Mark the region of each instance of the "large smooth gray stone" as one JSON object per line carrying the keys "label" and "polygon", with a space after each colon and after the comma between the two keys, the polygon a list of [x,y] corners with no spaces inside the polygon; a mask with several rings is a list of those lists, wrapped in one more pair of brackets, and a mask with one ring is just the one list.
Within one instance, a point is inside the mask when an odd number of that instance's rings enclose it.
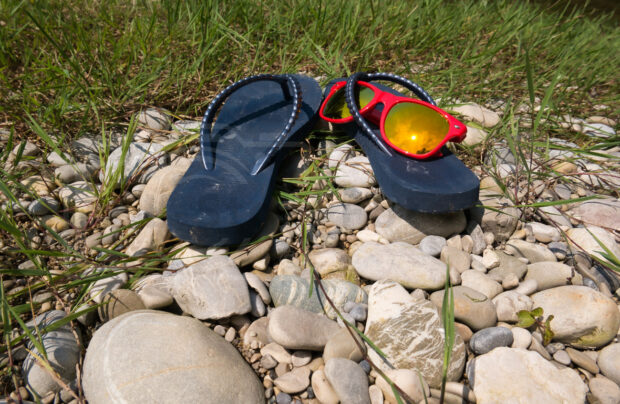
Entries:
{"label": "large smooth gray stone", "polygon": [[193,263],[176,273],[171,280],[171,293],[176,301],[183,310],[202,320],[207,319],[218,319],[227,317],[237,314],[244,314],[250,312],[251,306],[248,286],[243,276],[231,258],[219,255]]}
{"label": "large smooth gray stone", "polygon": [[[279,275],[274,277],[270,284],[269,289],[273,302],[276,307],[287,305],[291,305],[309,311],[316,313],[326,313],[329,318],[336,319],[336,314],[326,298],[322,290],[316,282],[314,282],[312,295],[309,296],[310,280],[293,275]],[[367,294],[358,286],[348,281],[338,280],[320,280],[326,292],[338,310],[342,312],[344,305],[348,302],[367,303]]]}
{"label": "large smooth gray stone", "polygon": [[88,348],[84,362],[83,384],[85,395],[90,404],[127,403],[170,403],[174,402],[197,403],[264,403],[264,388],[254,372],[234,347],[199,321],[190,317],[179,316],[158,311],[144,310],[127,313],[105,324],[94,335]]}

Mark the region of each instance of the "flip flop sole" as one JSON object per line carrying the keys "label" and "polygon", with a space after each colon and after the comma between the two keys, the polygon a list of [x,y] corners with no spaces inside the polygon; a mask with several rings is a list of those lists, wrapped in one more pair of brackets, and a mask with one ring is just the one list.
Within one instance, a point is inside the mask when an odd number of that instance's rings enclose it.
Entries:
{"label": "flip flop sole", "polygon": [[318,83],[310,77],[295,75],[301,87],[302,108],[284,145],[278,152],[275,160],[256,175],[249,174],[255,163],[261,158],[283,129],[290,116],[293,100],[285,98],[280,84],[270,81],[259,81],[251,83],[234,92],[223,105],[213,127],[213,149],[206,151],[216,156],[213,170],[205,170],[199,153],[175,189],[168,202],[167,209],[168,226],[174,235],[193,244],[205,246],[232,245],[248,242],[262,228],[268,212],[278,166],[287,150],[300,145],[303,138],[313,127],[322,96]]}
{"label": "flip flop sole", "polygon": [[[423,160],[412,159],[393,150],[392,156],[387,155],[353,123],[338,126],[356,141],[368,157],[378,183],[382,191],[387,198],[409,210],[431,213],[441,213],[462,210],[473,206],[478,202],[479,186],[479,179],[458,158],[445,147],[442,150],[443,156],[438,158]],[[403,95],[392,89],[373,82],[379,88],[397,95]],[[336,79],[329,83],[324,93],[327,96],[332,85],[345,79]],[[377,136],[381,139],[380,130],[376,129]]]}

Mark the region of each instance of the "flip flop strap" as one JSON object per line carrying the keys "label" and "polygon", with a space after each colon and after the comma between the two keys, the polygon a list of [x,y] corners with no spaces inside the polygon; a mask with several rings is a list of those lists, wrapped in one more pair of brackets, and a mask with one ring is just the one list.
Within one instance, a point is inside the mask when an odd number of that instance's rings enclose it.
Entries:
{"label": "flip flop strap", "polygon": [[281,148],[294,124],[300,112],[302,102],[301,87],[297,79],[290,75],[281,75],[261,74],[248,77],[233,83],[218,94],[209,105],[205,113],[202,121],[200,134],[201,152],[203,163],[205,170],[212,170],[215,164],[214,152],[213,147],[210,147],[211,153],[207,153],[207,145],[213,146],[212,128],[216,113],[227,98],[238,89],[253,82],[265,80],[274,81],[281,84],[286,99],[291,97],[290,91],[292,90],[293,104],[293,109],[285,127],[262,158],[256,162],[250,174],[255,175],[259,172],[273,160],[277,151]]}
{"label": "flip flop strap", "polygon": [[402,85],[416,94],[420,99],[433,105],[437,105],[432,98],[421,86],[401,76],[390,73],[370,73],[358,72],[348,77],[345,92],[345,97],[347,105],[356,123],[370,139],[374,141],[381,150],[389,156],[392,156],[392,153],[385,144],[375,133],[360,113],[356,102],[354,102],[354,90],[358,81],[366,81],[381,80],[393,82]]}

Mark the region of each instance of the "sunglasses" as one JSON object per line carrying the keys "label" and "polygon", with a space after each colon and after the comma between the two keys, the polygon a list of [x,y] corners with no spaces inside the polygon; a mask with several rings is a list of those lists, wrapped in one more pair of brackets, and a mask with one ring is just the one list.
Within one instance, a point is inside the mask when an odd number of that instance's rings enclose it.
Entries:
{"label": "sunglasses", "polygon": [[[466,137],[466,126],[449,114],[431,103],[407,97],[395,95],[380,89],[368,82],[354,79],[353,97],[357,105],[351,107],[359,111],[359,118],[364,117],[379,127],[382,138],[393,149],[407,156],[418,159],[425,159],[439,154],[446,142],[460,142]],[[346,98],[347,80],[334,84],[321,106],[319,113],[321,117],[327,121],[338,124],[342,124],[354,121],[360,124],[351,112]],[[364,74],[362,77],[385,79],[398,82],[402,79],[408,83],[407,87],[415,86],[414,90],[417,94],[426,95],[427,99],[432,100],[420,87],[409,81],[394,75],[382,73]],[[370,128],[364,128],[368,133]],[[377,135],[372,134],[373,138]]]}

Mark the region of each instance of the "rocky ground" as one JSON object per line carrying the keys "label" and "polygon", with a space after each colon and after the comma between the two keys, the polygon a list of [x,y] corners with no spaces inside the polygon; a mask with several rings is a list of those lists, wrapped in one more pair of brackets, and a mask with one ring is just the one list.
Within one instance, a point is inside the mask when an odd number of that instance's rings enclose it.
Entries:
{"label": "rocky ground", "polygon": [[[91,404],[116,402],[311,403],[395,403],[394,392],[379,372],[383,372],[415,402],[438,403],[444,353],[444,332],[441,317],[447,263],[453,288],[456,337],[449,366],[445,402],[519,403],[620,403],[619,277],[592,257],[602,258],[600,240],[615,257],[620,257],[619,147],[603,149],[588,154],[578,153],[579,145],[551,137],[548,156],[539,146],[525,161],[536,175],[528,182],[527,170],[505,141],[491,142],[486,136],[500,122],[503,106],[501,102],[481,107],[473,103],[453,109],[471,124],[467,144],[481,156],[482,165],[471,167],[481,178],[481,207],[447,214],[425,214],[408,211],[383,198],[366,157],[352,145],[323,140],[285,162],[283,176],[302,177],[315,166],[334,174],[333,189],[323,180],[299,183],[316,191],[300,203],[291,199],[275,205],[260,235],[270,238],[237,250],[222,247],[202,248],[181,242],[167,232],[165,202],[198,150],[197,141],[168,151],[165,146],[197,129],[199,121],[171,121],[168,115],[152,108],[139,116],[139,127],[124,160],[125,191],[103,202],[96,192],[111,182],[121,182],[113,173],[120,163],[124,134],[112,135],[109,159],[100,166],[101,138],[84,137],[72,143],[64,158],[30,143],[11,154],[28,157],[17,165],[38,172],[21,180],[25,190],[16,201],[4,201],[3,209],[13,209],[26,230],[33,250],[49,245],[61,252],[69,247],[95,259],[111,249],[141,260],[112,256],[107,264],[96,261],[85,270],[67,274],[75,263],[47,256],[50,273],[77,281],[99,276],[83,296],[79,284],[65,289],[43,288],[32,295],[37,312],[27,325],[41,328],[98,304],[99,308],[41,336],[52,371],[39,364],[41,352],[32,343],[22,344],[0,358],[4,367],[11,363],[19,369],[18,386],[8,399],[41,397],[44,403],[75,403],[85,399]],[[615,135],[616,122],[603,116],[609,110],[601,109],[601,115],[584,119],[559,116],[557,123],[595,144]],[[8,296],[18,294],[33,282],[32,277],[3,277]],[[542,308],[541,318],[528,328],[518,326],[518,311]],[[386,356],[382,357],[345,327],[343,319],[363,332]],[[599,194],[601,198],[565,204],[547,203],[590,196]],[[307,261],[301,235],[304,220],[307,224]],[[35,265],[30,260],[14,264],[25,273]],[[31,222],[43,223],[67,243],[64,247],[43,226]],[[322,281],[311,287],[311,266]],[[550,344],[542,338],[549,326],[554,335]],[[4,237],[2,248],[9,257],[10,240]],[[520,124],[524,134],[532,123],[524,118]],[[166,257],[153,265],[153,258],[163,251]],[[284,184],[292,194],[301,189],[292,184]]]}

